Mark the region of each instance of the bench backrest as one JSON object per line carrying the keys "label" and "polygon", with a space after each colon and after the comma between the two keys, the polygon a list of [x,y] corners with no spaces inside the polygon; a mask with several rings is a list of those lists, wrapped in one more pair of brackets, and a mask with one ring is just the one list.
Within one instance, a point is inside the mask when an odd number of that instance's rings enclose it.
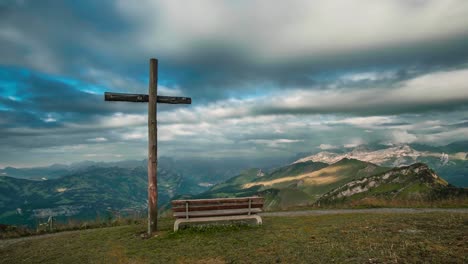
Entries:
{"label": "bench backrest", "polygon": [[231,198],[202,199],[186,200],[174,200],[170,203],[172,204],[173,216],[177,218],[187,218],[206,217],[221,216],[244,215],[249,215],[258,213],[262,211],[264,201],[264,197],[253,197]]}

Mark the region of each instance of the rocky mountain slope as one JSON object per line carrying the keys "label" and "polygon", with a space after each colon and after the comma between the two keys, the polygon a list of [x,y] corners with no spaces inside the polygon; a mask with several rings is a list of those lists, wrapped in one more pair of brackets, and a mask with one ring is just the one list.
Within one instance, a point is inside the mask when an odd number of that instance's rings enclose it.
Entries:
{"label": "rocky mountain slope", "polygon": [[322,162],[330,164],[334,163],[344,158],[353,159],[369,162],[382,166],[393,167],[407,166],[419,162],[427,164],[436,171],[437,174],[446,179],[451,183],[460,187],[468,187],[468,149],[464,149],[465,145],[460,143],[438,148],[421,145],[414,145],[419,151],[409,145],[389,146],[382,148],[374,148],[363,145],[357,147],[349,151],[345,152],[341,150],[327,151],[320,152],[297,160],[292,163],[300,163],[306,161]]}
{"label": "rocky mountain slope", "polygon": [[466,189],[459,188],[455,188],[439,176],[425,164],[417,163],[410,166],[399,167],[380,174],[366,177],[351,181],[339,187],[334,189],[323,195],[317,200],[316,204],[323,205],[327,204],[348,203],[353,201],[374,198],[386,200],[423,201],[437,200],[437,199],[463,195],[466,197],[468,193]]}
{"label": "rocky mountain slope", "polygon": [[392,168],[379,166],[372,163],[348,158],[344,158],[329,165],[322,162],[315,162],[310,160],[303,162],[296,162],[268,173],[257,169],[246,170],[241,174],[213,187],[208,191],[195,197],[200,198],[228,197],[258,195],[265,197],[265,210],[272,210],[285,209],[307,205],[323,205],[344,203],[358,199],[365,199],[371,197],[383,198],[389,200],[422,201],[426,202],[439,199],[466,197],[466,189],[454,187],[438,175],[425,164],[417,163],[412,165]]}
{"label": "rocky mountain slope", "polygon": [[308,161],[301,163],[295,163],[275,170],[269,173],[259,174],[259,169],[252,169],[232,178],[224,183],[216,185],[208,191],[198,196],[200,198],[227,197],[257,195],[263,195],[266,199],[266,209],[280,209],[311,204],[323,194],[352,180],[380,173],[390,168],[381,167],[374,164],[357,160],[348,159],[344,159],[330,165],[324,163]]}

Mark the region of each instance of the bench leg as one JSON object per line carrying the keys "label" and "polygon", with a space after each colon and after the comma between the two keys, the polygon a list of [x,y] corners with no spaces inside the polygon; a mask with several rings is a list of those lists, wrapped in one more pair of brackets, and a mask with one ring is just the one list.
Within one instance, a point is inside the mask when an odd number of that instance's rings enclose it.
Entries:
{"label": "bench leg", "polygon": [[209,222],[214,221],[212,222],[218,221],[233,220],[254,219],[256,220],[256,224],[258,225],[262,225],[262,218],[258,215],[243,216],[245,215],[241,216],[230,216],[222,217],[202,218],[198,218],[186,219],[180,218],[182,219],[176,219],[174,223],[174,232],[177,232],[181,223],[202,222]]}
{"label": "bench leg", "polygon": [[182,221],[182,219],[176,219],[174,225],[174,232],[177,232],[179,228],[179,226]]}
{"label": "bench leg", "polygon": [[262,220],[260,216],[256,215],[254,215],[255,218],[257,222],[257,225],[262,225]]}

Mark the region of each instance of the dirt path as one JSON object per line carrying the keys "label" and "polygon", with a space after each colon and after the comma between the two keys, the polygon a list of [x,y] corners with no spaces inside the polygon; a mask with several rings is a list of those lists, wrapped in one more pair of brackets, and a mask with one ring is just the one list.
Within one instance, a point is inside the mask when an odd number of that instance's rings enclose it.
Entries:
{"label": "dirt path", "polygon": [[[437,212],[460,213],[468,213],[468,208],[453,209],[431,208],[375,208],[373,209],[340,209],[318,210],[289,211],[273,212],[266,212],[259,214],[262,216],[277,216],[284,217],[291,216],[314,215],[344,214],[357,213],[424,213]],[[93,228],[88,230],[66,231],[56,233],[32,236],[17,238],[0,240],[0,249],[4,248],[8,246],[22,241],[40,239],[50,237],[60,236],[65,235],[72,233],[83,232],[92,232]]]}
{"label": "dirt path", "polygon": [[[88,229],[84,230],[80,230],[66,231],[54,233],[39,235],[28,236],[24,237],[7,239],[0,239],[0,249],[4,248],[12,244],[23,241],[40,239],[44,238],[60,236],[79,232],[90,232],[94,230],[92,229]],[[105,228],[113,228],[111,227],[102,227]]]}
{"label": "dirt path", "polygon": [[468,213],[468,208],[445,209],[441,208],[374,208],[370,209],[340,209],[318,210],[290,211],[270,212],[266,212],[259,214],[262,216],[290,216],[313,215],[319,215],[338,214],[361,213],[423,213],[438,212],[461,213]]}

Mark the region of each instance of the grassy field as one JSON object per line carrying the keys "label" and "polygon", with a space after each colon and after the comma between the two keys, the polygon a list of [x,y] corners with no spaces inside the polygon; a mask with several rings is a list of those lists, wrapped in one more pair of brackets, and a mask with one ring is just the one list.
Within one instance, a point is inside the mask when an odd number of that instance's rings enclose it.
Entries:
{"label": "grassy field", "polygon": [[264,217],[264,225],[260,227],[242,226],[222,226],[207,228],[189,228],[176,233],[171,232],[173,220],[168,218],[161,220],[158,236],[150,239],[141,239],[140,234],[145,231],[145,226],[141,224],[64,233],[42,238],[24,239],[5,246],[0,240],[0,263],[425,263],[468,263],[468,214],[446,213],[422,213],[420,214],[353,214],[292,217]]}

